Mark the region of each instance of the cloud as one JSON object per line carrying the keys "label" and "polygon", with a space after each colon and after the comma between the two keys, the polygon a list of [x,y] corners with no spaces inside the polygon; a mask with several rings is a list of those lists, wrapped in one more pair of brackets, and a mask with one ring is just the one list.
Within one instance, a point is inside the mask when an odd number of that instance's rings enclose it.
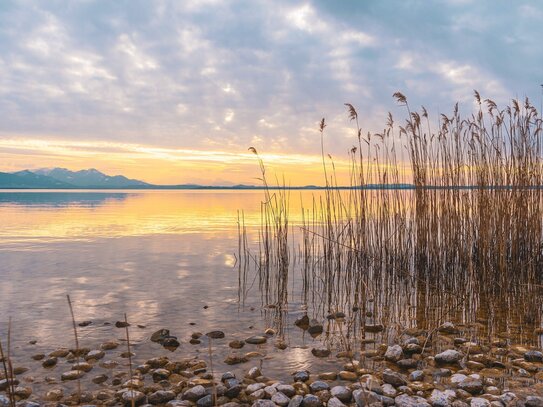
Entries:
{"label": "cloud", "polygon": [[528,1],[498,5],[491,1],[450,0],[441,2],[395,1],[380,2],[277,1],[182,1],[164,0],[155,2],[116,2],[82,1],[66,5],[59,2],[4,2],[0,7],[0,106],[3,116],[0,132],[14,136],[22,135],[36,139],[81,142],[90,140],[154,146],[158,148],[196,150],[219,148],[227,152],[244,152],[250,144],[273,154],[319,154],[317,123],[322,116],[327,117],[330,152],[336,157],[345,156],[353,141],[343,102],[351,102],[358,108],[364,132],[381,130],[388,109],[400,114],[390,95],[400,89],[415,105],[424,104],[431,112],[446,111],[458,100],[469,111],[473,87],[502,104],[516,95],[538,97],[543,54],[537,52],[542,31],[543,7]]}

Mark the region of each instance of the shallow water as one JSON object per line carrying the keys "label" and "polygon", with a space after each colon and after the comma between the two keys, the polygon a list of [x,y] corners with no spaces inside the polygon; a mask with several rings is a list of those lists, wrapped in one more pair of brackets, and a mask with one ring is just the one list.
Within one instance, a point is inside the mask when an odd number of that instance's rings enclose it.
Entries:
{"label": "shallow water", "polygon": [[[96,347],[101,341],[124,337],[124,331],[113,326],[126,312],[132,325],[130,331],[138,364],[152,356],[171,353],[148,340],[153,331],[166,327],[183,343],[174,355],[208,357],[208,344],[191,345],[187,342],[193,332],[206,332],[218,329],[225,331],[227,338],[213,342],[213,355],[217,370],[246,370],[249,366],[262,363],[267,375],[282,378],[299,369],[320,370],[338,370],[339,362],[333,358],[318,359],[311,355],[311,347],[321,346],[323,338],[330,344],[338,343],[338,335],[325,335],[314,340],[292,323],[307,310],[329,329],[337,329],[326,324],[326,310],[309,297],[308,303],[302,303],[300,274],[292,274],[288,283],[290,293],[283,313],[268,307],[259,290],[256,274],[248,272],[247,294],[240,305],[238,286],[238,212],[242,208],[250,245],[256,243],[257,235],[254,231],[260,222],[261,191],[22,191],[0,191],[0,333],[5,339],[8,318],[12,317],[12,349],[18,365],[31,365],[29,354],[73,346],[70,315],[65,295],[71,295],[77,322],[91,320],[91,325],[80,328],[81,346]],[[256,350],[264,355],[247,364],[231,367],[221,363],[230,352],[226,344],[231,340],[263,333],[266,328],[280,326],[289,347],[282,351],[273,347],[274,338],[262,346],[246,345],[241,353]],[[418,297],[412,302],[400,292],[396,312],[405,313],[414,326],[428,323],[416,308]],[[536,344],[538,339],[533,333],[533,324],[507,326],[519,342]],[[504,310],[496,310],[492,317],[478,310],[482,336],[488,335],[485,325],[489,319],[496,322],[496,333],[506,324],[500,317],[501,312],[512,313],[505,305]],[[298,197],[301,192],[292,192],[291,224],[295,233],[300,214]],[[467,311],[456,308],[454,316],[461,323]],[[429,308],[446,306],[443,301],[432,303],[426,298]],[[304,202],[311,202],[311,192],[303,191]],[[38,340],[36,345],[29,345],[30,340]],[[296,258],[293,254],[292,264],[295,269]],[[385,335],[377,339],[393,340]],[[410,290],[409,285],[397,289]]]}

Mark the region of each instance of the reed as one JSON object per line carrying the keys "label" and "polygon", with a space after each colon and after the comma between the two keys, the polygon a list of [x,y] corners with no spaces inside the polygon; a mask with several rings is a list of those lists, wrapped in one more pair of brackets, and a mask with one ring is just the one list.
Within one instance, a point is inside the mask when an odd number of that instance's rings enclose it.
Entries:
{"label": "reed", "polygon": [[[287,304],[288,280],[301,279],[300,299],[316,315],[323,317],[332,310],[346,311],[352,322],[348,336],[351,340],[365,338],[365,326],[381,323],[390,327],[386,334],[394,336],[403,328],[416,326],[431,330],[446,319],[458,319],[467,324],[487,315],[489,337],[512,326],[536,325],[540,317],[543,256],[543,178],[542,121],[535,107],[527,99],[522,102],[515,100],[502,109],[475,91],[476,111],[462,118],[457,104],[450,115],[441,115],[438,128],[433,130],[427,110],[413,111],[404,95],[398,92],[392,96],[406,109],[407,118],[397,126],[390,112],[383,132],[363,135],[355,106],[345,104],[358,142],[348,153],[350,160],[349,186],[339,185],[333,159],[326,154],[326,124],[323,118],[318,125],[325,189],[312,197],[309,205],[302,201],[301,218],[288,234],[289,192],[283,181],[273,193],[267,181],[264,164],[256,151],[265,191],[261,214],[259,261],[257,271],[264,304]],[[301,260],[299,266],[288,262],[297,255]],[[245,243],[240,255],[249,252]],[[503,310],[504,315],[494,315],[497,309]]]}

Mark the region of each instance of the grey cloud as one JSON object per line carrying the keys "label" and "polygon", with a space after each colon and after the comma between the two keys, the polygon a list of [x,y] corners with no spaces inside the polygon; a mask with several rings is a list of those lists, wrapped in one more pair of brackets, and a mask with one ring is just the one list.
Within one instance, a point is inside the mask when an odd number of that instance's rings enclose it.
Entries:
{"label": "grey cloud", "polygon": [[407,94],[414,105],[423,104],[432,112],[446,111],[459,99],[469,110],[472,88],[478,88],[486,96],[504,102],[509,97],[528,95],[538,99],[542,56],[537,42],[543,32],[542,7],[538,2],[448,1],[327,2],[253,1],[79,1],[3,1],[0,6],[0,107],[3,113],[2,131],[25,134],[46,134],[73,139],[97,139],[200,149],[220,146],[231,149],[242,149],[256,141],[260,147],[294,152],[317,151],[319,143],[308,143],[314,135],[311,129],[322,116],[329,118],[333,153],[344,153],[353,141],[342,132],[349,124],[343,109],[343,101],[357,105],[366,130],[379,131],[387,109],[400,114],[390,95],[398,89]]}

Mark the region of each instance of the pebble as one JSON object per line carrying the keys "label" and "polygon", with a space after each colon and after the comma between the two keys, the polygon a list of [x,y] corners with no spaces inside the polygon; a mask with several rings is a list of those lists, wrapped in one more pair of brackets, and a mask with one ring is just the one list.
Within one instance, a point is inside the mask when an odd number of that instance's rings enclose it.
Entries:
{"label": "pebble", "polygon": [[49,368],[55,366],[58,362],[58,361],[57,357],[49,357],[42,362],[42,366],[45,368]]}
{"label": "pebble", "polygon": [[261,344],[263,344],[267,342],[267,338],[263,336],[252,336],[246,339],[245,338],[245,343],[256,345]]}
{"label": "pebble", "polygon": [[160,390],[153,393],[148,396],[148,402],[152,404],[164,404],[176,398],[176,394],[172,391]]}
{"label": "pebble", "polygon": [[95,376],[92,380],[93,383],[97,384],[101,384],[107,381],[108,380],[108,376],[104,374],[100,374],[100,375]]}
{"label": "pebble", "polygon": [[344,407],[345,405],[345,404],[341,402],[338,398],[334,397],[332,397],[327,403],[327,407]]}
{"label": "pebble", "polygon": [[291,385],[287,384],[280,384],[278,385],[277,386],[277,390],[285,395],[290,398],[294,396],[295,396],[296,392],[295,388]]}
{"label": "pebble", "polygon": [[86,361],[91,360],[98,360],[102,359],[105,355],[105,352],[102,350],[91,350],[85,357]]}
{"label": "pebble", "polygon": [[305,382],[309,380],[309,372],[305,371],[299,371],[294,373],[294,381],[297,382]]}
{"label": "pebble", "polygon": [[348,388],[344,386],[334,386],[330,391],[331,395],[336,398],[343,402],[348,402],[351,400],[352,396],[352,391]]}
{"label": "pebble", "polygon": [[368,406],[375,403],[382,404],[381,398],[378,394],[372,391],[358,389],[353,392],[353,397],[357,406],[360,407]]}
{"label": "pebble", "polygon": [[303,407],[322,407],[323,405],[320,399],[316,395],[308,394],[304,396],[303,401]]}
{"label": "pebble", "polygon": [[297,396],[292,397],[289,403],[288,407],[300,407],[303,402],[303,396],[299,395],[295,395]]}
{"label": "pebble", "polygon": [[122,400],[124,404],[126,407],[130,407],[132,405],[132,401],[136,406],[140,406],[146,402],[146,395],[143,393],[139,391],[133,390],[128,390],[122,393]]}
{"label": "pebble", "polygon": [[242,355],[234,354],[230,354],[232,355],[229,355],[225,358],[224,363],[228,365],[232,365],[244,363],[248,361],[248,359],[246,356]]}
{"label": "pebble", "polygon": [[234,340],[230,342],[229,343],[229,347],[235,349],[242,349],[245,344],[245,342],[241,340]]}
{"label": "pebble", "polygon": [[490,407],[491,404],[490,403],[487,399],[475,397],[473,397],[470,401],[470,407]]}
{"label": "pebble", "polygon": [[66,381],[75,380],[80,378],[84,375],[84,371],[72,370],[67,372],[66,372],[61,375],[61,379],[62,381]]}
{"label": "pebble", "polygon": [[439,364],[450,364],[455,363],[461,360],[463,356],[461,353],[456,350],[450,349],[435,355],[434,360]]}
{"label": "pebble", "polygon": [[449,407],[456,397],[456,393],[452,390],[447,389],[443,391],[434,389],[431,394],[428,400],[433,407]]}
{"label": "pebble", "polygon": [[407,381],[405,377],[399,373],[393,371],[389,369],[385,369],[382,375],[384,383],[388,383],[395,387],[403,386],[407,385]]}
{"label": "pebble", "polygon": [[225,337],[225,333],[222,331],[218,330],[214,330],[207,333],[206,336],[212,339],[221,339]]}
{"label": "pebble", "polygon": [[539,351],[531,350],[524,353],[524,359],[529,362],[543,362],[543,353]]}
{"label": "pebble", "polygon": [[329,356],[331,352],[329,349],[323,348],[313,348],[311,351],[312,354],[317,357],[327,357]]}
{"label": "pebble", "polygon": [[339,372],[339,376],[342,380],[351,381],[355,381],[358,379],[358,375],[356,373],[349,371],[341,371]]}
{"label": "pebble", "polygon": [[271,397],[271,401],[277,405],[283,407],[287,407],[290,402],[290,398],[285,395],[285,394],[281,392],[277,392]]}
{"label": "pebble", "polygon": [[100,345],[100,349],[103,350],[111,350],[116,349],[119,345],[117,342],[113,341],[110,341],[103,343]]}
{"label": "pebble", "polygon": [[323,381],[316,381],[312,383],[311,382],[310,387],[311,391],[315,393],[324,390],[329,390],[329,384]]}
{"label": "pebble", "polygon": [[185,391],[182,395],[182,399],[185,400],[196,401],[206,395],[206,390],[202,385],[198,385]]}
{"label": "pebble", "polygon": [[262,376],[262,374],[259,368],[257,367],[253,367],[248,371],[247,376],[247,377],[254,380],[255,379],[260,376]]}
{"label": "pebble", "polygon": [[402,355],[403,351],[400,345],[394,345],[388,347],[384,355],[385,360],[392,362],[398,362],[402,357]]}
{"label": "pebble", "polygon": [[258,399],[257,401],[256,399],[252,405],[252,407],[276,407],[275,403],[273,401],[269,400],[262,399]]}
{"label": "pebble", "polygon": [[394,399],[396,406],[401,407],[430,407],[430,404],[423,398],[419,396],[410,396],[406,394],[403,394],[398,396]]}

